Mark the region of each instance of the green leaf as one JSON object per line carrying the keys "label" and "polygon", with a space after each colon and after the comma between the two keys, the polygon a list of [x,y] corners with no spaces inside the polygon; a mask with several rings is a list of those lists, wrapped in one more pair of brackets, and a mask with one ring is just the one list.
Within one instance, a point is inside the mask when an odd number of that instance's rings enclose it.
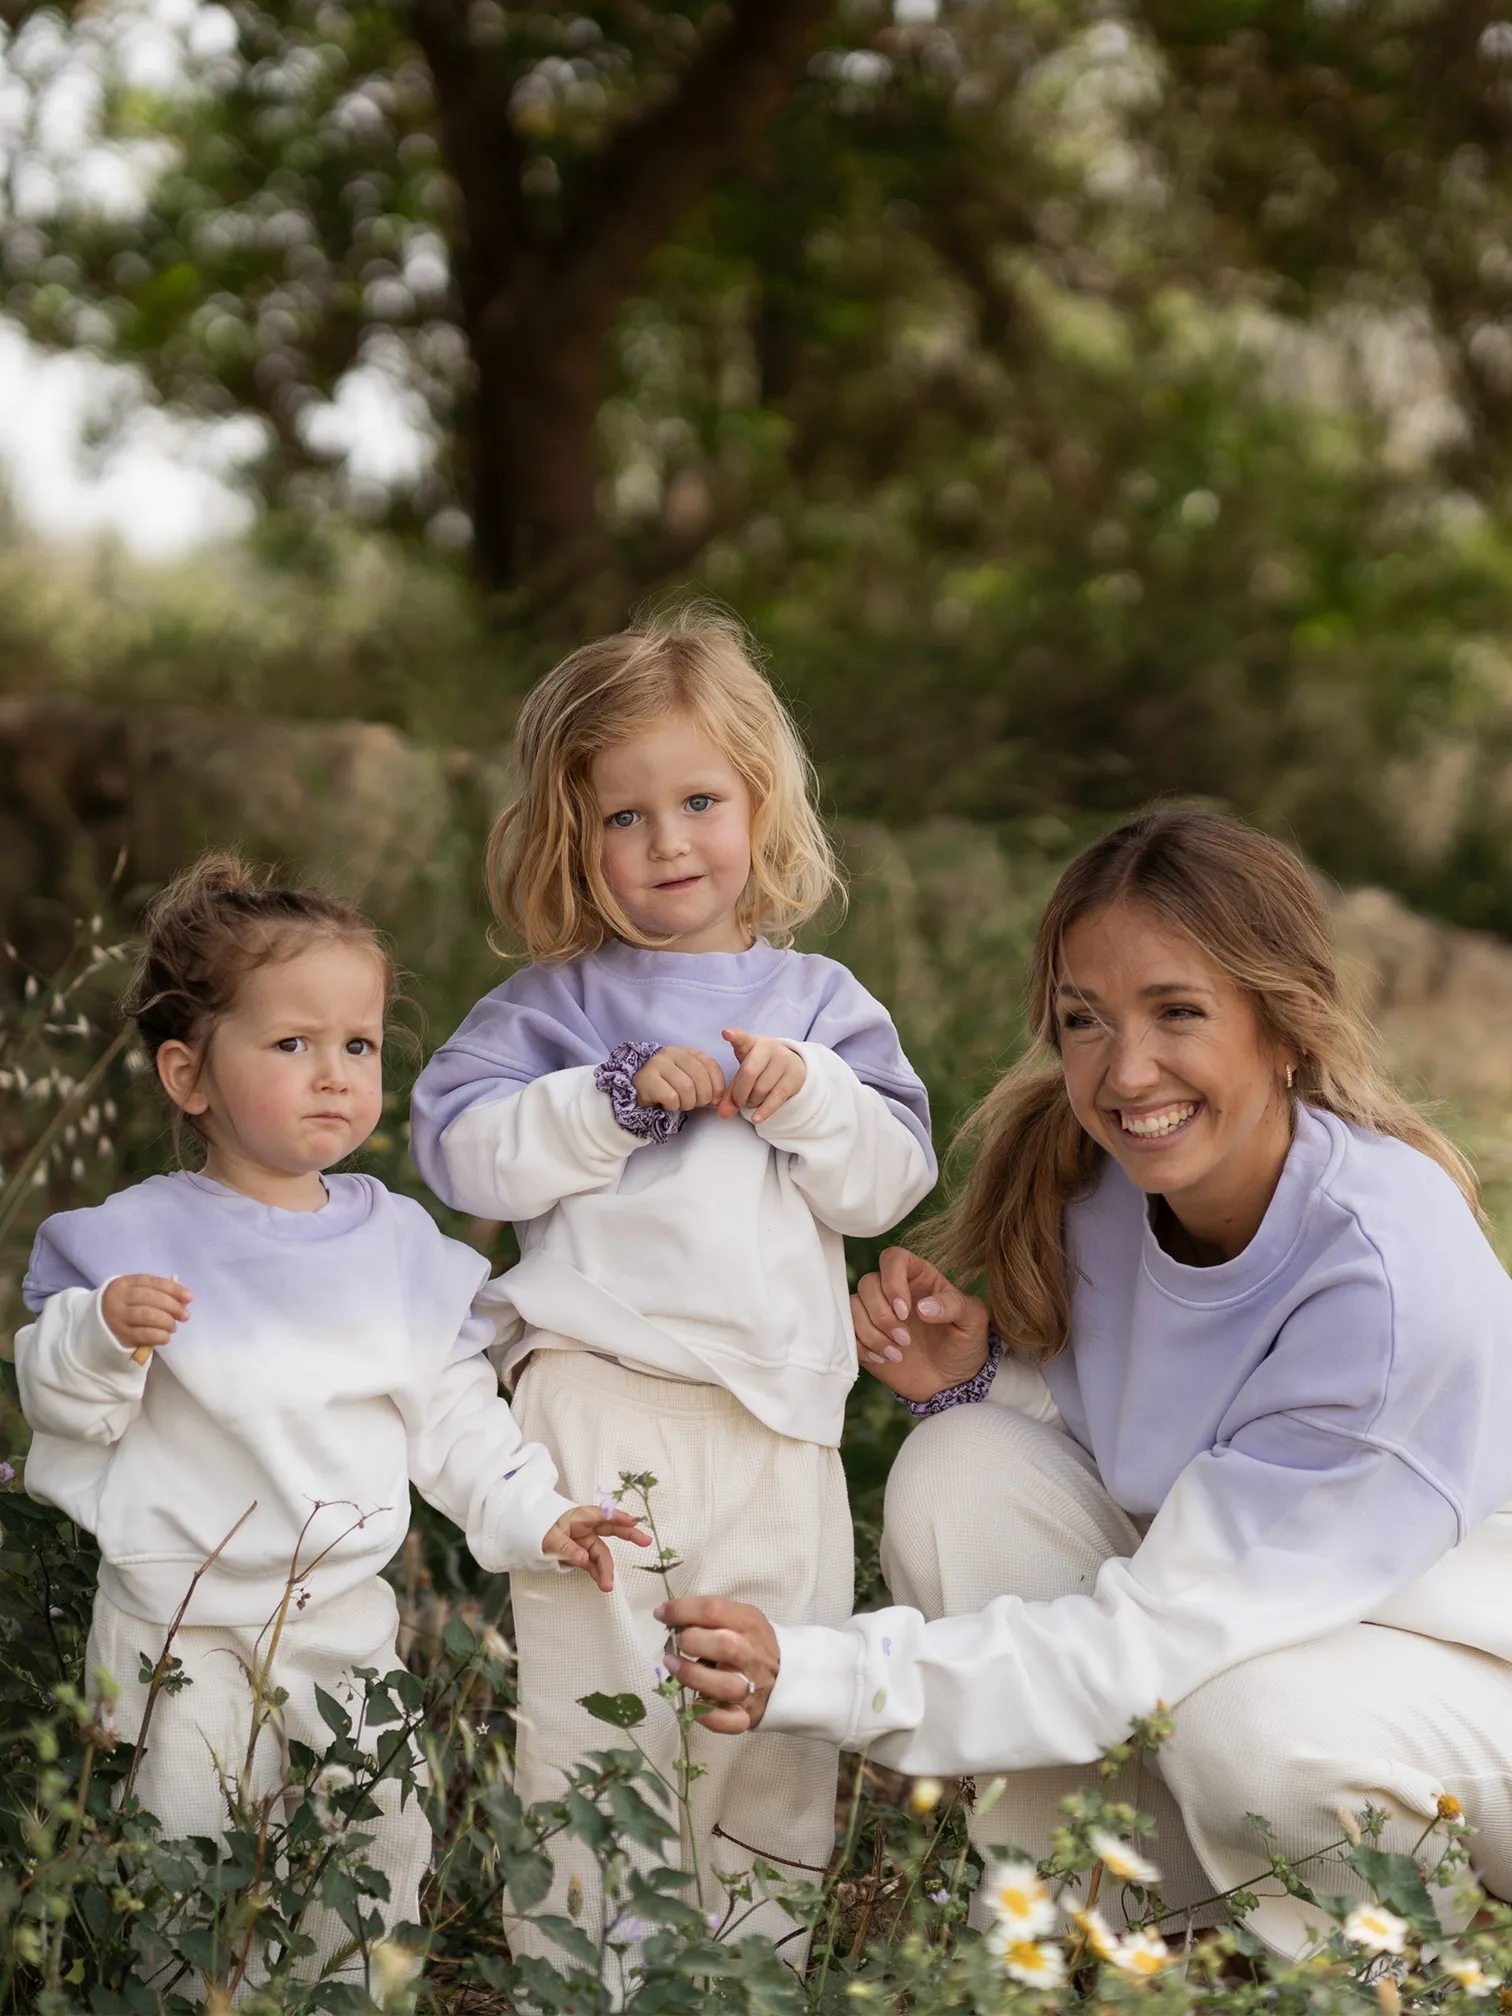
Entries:
{"label": "green leaf", "polygon": [[1406,1919],[1421,1936],[1438,1938],[1442,1930],[1421,1869],[1411,1855],[1391,1853],[1362,1844],[1353,1849],[1347,1858],[1351,1867],[1365,1879],[1380,1902]]}
{"label": "green leaf", "polygon": [[584,1697],[578,1697],[579,1703],[594,1718],[618,1728],[628,1729],[639,1726],[646,1718],[645,1705],[638,1696],[627,1692],[613,1695],[594,1693]]}
{"label": "green leaf", "polygon": [[317,1709],[326,1726],[337,1736],[345,1736],[350,1732],[351,1722],[347,1709],[331,1695],[317,1686],[315,1690]]}

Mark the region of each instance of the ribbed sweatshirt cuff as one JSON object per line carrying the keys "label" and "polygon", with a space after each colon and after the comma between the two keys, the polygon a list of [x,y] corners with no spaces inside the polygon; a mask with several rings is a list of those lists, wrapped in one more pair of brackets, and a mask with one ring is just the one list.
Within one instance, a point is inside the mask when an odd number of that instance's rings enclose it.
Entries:
{"label": "ribbed sweatshirt cuff", "polygon": [[814,1738],[842,1746],[849,1743],[856,1725],[856,1698],[867,1650],[859,1632],[816,1625],[775,1626],[779,1647],[780,1671],[762,1719],[762,1729]]}

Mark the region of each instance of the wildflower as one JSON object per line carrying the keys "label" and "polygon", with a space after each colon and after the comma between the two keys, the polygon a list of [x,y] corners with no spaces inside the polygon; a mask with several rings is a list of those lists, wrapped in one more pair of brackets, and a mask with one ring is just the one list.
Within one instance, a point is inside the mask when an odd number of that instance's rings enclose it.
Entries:
{"label": "wildflower", "polygon": [[944,1787],[939,1779],[931,1777],[922,1777],[914,1780],[910,1788],[907,1801],[910,1812],[919,1816],[927,1815],[935,1809],[943,1795]]}
{"label": "wildflower", "polygon": [[942,1886],[937,1889],[927,1893],[929,1901],[938,1906],[943,1906],[950,1901],[951,1892],[948,1886]]}
{"label": "wildflower", "polygon": [[340,1833],[345,1823],[344,1817],[335,1810],[332,1803],[335,1796],[349,1789],[355,1782],[353,1771],[344,1765],[328,1763],[323,1766],[310,1785],[310,1799],[319,1825],[326,1834]]}
{"label": "wildflower", "polygon": [[1142,1978],[1156,1974],[1172,1961],[1170,1950],[1159,1934],[1146,1928],[1138,1928],[1118,1942],[1112,1958],[1115,1965],[1123,1972]]}
{"label": "wildflower", "polygon": [[616,1501],[613,1493],[601,1487],[594,1493],[594,1501],[599,1510],[607,1516],[612,1515],[616,1508]]}
{"label": "wildflower", "polygon": [[1353,1845],[1359,1845],[1362,1839],[1362,1831],[1357,1817],[1349,1808],[1341,1806],[1337,1810],[1339,1823],[1345,1835]]}
{"label": "wildflower", "polygon": [[1476,1998],[1488,1996],[1501,1985],[1500,1977],[1487,1976],[1480,1961],[1472,1956],[1459,1956],[1443,1961],[1444,1971],[1470,1996]]}
{"label": "wildflower", "polygon": [[1066,1906],[1067,1915],[1082,1933],[1092,1953],[1101,1961],[1116,1962],[1119,1942],[1102,1914],[1092,1907]]}
{"label": "wildflower", "polygon": [[376,1943],[371,1952],[373,1998],[380,2009],[385,2009],[421,1974],[422,1962],[419,1956],[392,1939],[383,1939]]}
{"label": "wildflower", "polygon": [[1047,1887],[1033,1866],[1026,1862],[995,1864],[984,1878],[982,1896],[995,1922],[996,1936],[1006,1943],[1032,1941],[1053,1929],[1056,1921],[1055,1906]]}
{"label": "wildflower", "polygon": [[1344,1920],[1343,1931],[1345,1938],[1374,1952],[1396,1954],[1402,1953],[1409,1928],[1406,1921],[1376,1902],[1358,1904]]}
{"label": "wildflower", "polygon": [[1159,1883],[1161,1873],[1156,1866],[1138,1853],[1133,1846],[1104,1829],[1092,1829],[1087,1839],[1092,1852],[1108,1869],[1113,1876],[1123,1881],[1144,1884]]}
{"label": "wildflower", "polygon": [[1053,1988],[1063,1983],[1066,1971],[1064,1956],[1060,1948],[1030,1938],[1001,1939],[995,1934],[989,1937],[989,1947],[1002,1959],[1006,1972],[1013,1978],[1030,1987]]}
{"label": "wildflower", "polygon": [[1462,1807],[1459,1801],[1452,1795],[1444,1793],[1437,1797],[1437,1814],[1440,1819],[1451,1820],[1462,1817]]}
{"label": "wildflower", "polygon": [[8,1484],[14,1480],[16,1474],[14,1468],[8,1461],[0,1460],[0,1484]]}
{"label": "wildflower", "polygon": [[513,1649],[500,1631],[494,1625],[485,1625],[480,1633],[479,1642],[486,1656],[503,1666],[512,1663],[515,1657]]}

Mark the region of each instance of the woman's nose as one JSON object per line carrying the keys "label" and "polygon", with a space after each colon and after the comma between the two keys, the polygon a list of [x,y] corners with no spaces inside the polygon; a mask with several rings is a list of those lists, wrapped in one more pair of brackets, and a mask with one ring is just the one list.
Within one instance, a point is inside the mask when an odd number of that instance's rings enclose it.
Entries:
{"label": "woman's nose", "polygon": [[1132,1096],[1152,1088],[1159,1082],[1160,1068],[1152,1047],[1145,1038],[1144,1032],[1124,1030],[1113,1035],[1106,1079],[1112,1089]]}

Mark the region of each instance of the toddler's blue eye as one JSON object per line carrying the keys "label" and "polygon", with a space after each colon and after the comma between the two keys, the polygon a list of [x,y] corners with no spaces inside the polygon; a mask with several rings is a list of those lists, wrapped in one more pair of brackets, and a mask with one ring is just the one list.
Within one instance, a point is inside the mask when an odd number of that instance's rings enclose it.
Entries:
{"label": "toddler's blue eye", "polygon": [[710,794],[694,794],[686,801],[689,808],[695,812],[703,812],[710,808],[715,801]]}
{"label": "toddler's blue eye", "polygon": [[610,826],[623,830],[634,824],[637,815],[631,811],[620,811],[610,816],[607,822]]}

